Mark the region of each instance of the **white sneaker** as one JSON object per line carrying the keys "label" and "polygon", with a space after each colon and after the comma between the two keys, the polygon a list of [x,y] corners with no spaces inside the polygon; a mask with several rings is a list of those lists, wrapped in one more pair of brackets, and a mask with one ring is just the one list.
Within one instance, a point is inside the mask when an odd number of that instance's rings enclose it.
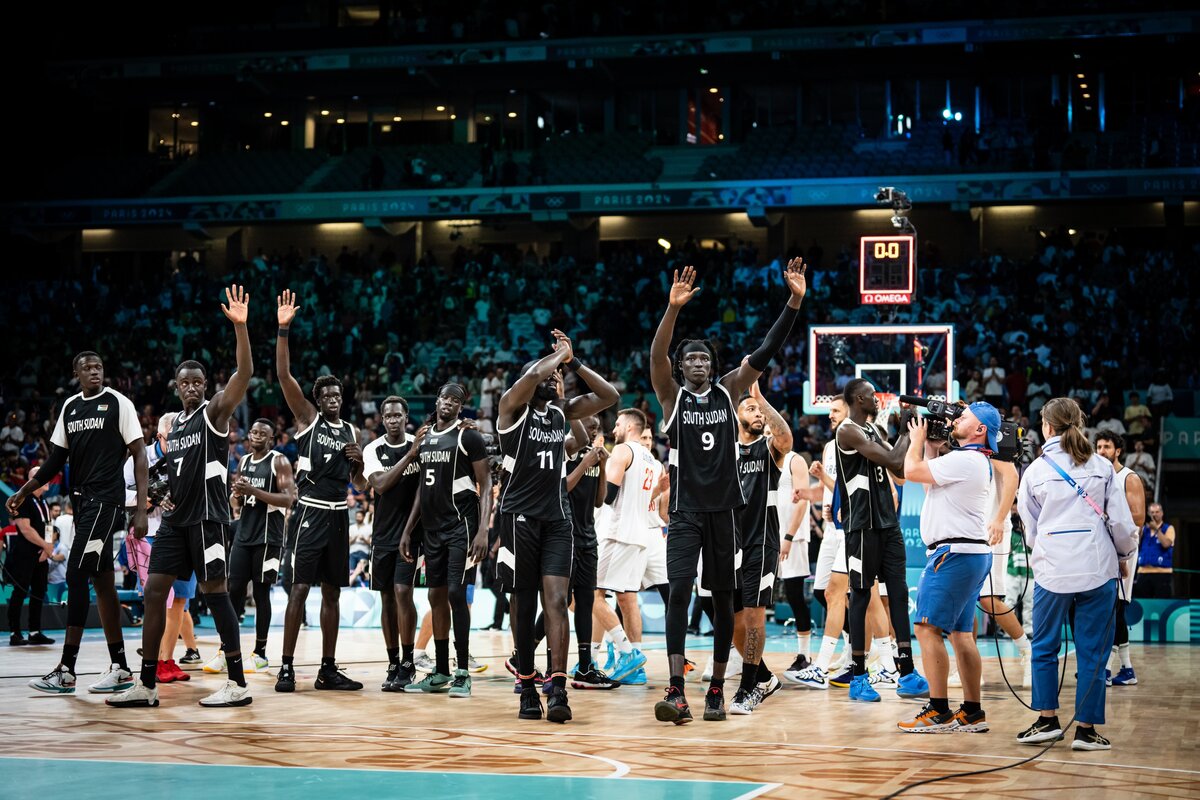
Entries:
{"label": "white sneaker", "polygon": [[869,676],[868,683],[877,690],[882,688],[891,689],[898,688],[899,673],[881,667],[876,673]]}
{"label": "white sneaker", "polygon": [[147,687],[139,681],[137,684],[106,699],[105,703],[110,706],[123,708],[138,707],[157,707],[159,703],[157,689]]}
{"label": "white sneaker", "polygon": [[782,683],[776,675],[772,674],[771,678],[766,681],[759,682],[756,687],[756,691],[758,698],[758,705],[782,688]]}
{"label": "white sneaker", "polygon": [[[478,662],[473,656],[469,656],[467,667],[467,671],[472,674],[477,674],[485,672],[488,668],[488,665]],[[457,669],[457,659],[455,659],[455,665]]]}
{"label": "white sneaker", "polygon": [[732,702],[729,707],[729,713],[733,715],[751,715],[758,704],[758,696],[756,690],[748,691],[739,687]]}
{"label": "white sneaker", "polygon": [[830,663],[826,672],[830,675],[838,675],[847,669],[851,663],[852,659],[850,650],[847,648],[834,657]]}
{"label": "white sneaker", "polygon": [[707,682],[711,680],[713,675],[713,660],[711,657],[707,662],[701,676],[702,682]]}
{"label": "white sneaker", "polygon": [[827,673],[818,666],[813,665],[799,672],[793,681],[807,688],[822,690],[829,690],[829,684]]}
{"label": "white sneaker", "polygon": [[960,676],[956,668],[955,670],[950,673],[947,679],[947,686],[950,688],[961,688],[962,684]]}
{"label": "white sneaker", "polygon": [[735,647],[731,647],[728,661],[726,669],[726,678],[736,678],[742,674],[744,662],[742,657]]}
{"label": "white sneaker", "polygon": [[223,651],[218,651],[210,660],[203,665],[202,669],[205,673],[214,674],[219,674],[227,672],[227,663]]}
{"label": "white sneaker", "polygon": [[53,694],[71,694],[75,693],[76,676],[62,666],[40,678],[29,681],[28,685],[32,688],[41,692]]}
{"label": "white sneaker", "polygon": [[269,660],[266,658],[255,653],[251,653],[248,657],[244,657],[243,662],[243,668],[244,672],[249,673],[265,672],[269,667]]}
{"label": "white sneaker", "polygon": [[199,700],[199,705],[207,707],[236,707],[249,705],[252,701],[248,687],[244,687],[231,680],[227,680],[224,686],[214,694]]}
{"label": "white sneaker", "polygon": [[1020,662],[1022,669],[1022,687],[1031,687],[1032,680],[1031,648],[1021,652],[1020,657]]}
{"label": "white sneaker", "polygon": [[97,683],[90,685],[88,691],[92,693],[116,693],[131,689],[134,685],[133,675],[129,670],[122,668],[116,664],[112,664],[108,670]]}
{"label": "white sneaker", "polygon": [[436,670],[436,665],[426,652],[420,652],[414,659],[414,666],[417,671],[428,673],[432,673]]}

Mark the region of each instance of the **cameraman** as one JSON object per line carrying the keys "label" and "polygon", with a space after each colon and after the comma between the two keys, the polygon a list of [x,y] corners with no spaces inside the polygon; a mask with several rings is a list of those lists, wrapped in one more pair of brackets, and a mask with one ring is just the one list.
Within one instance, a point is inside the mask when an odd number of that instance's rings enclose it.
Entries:
{"label": "cameraman", "polygon": [[[926,419],[916,414],[909,422],[909,444],[905,459],[905,479],[929,485],[921,516],[921,534],[929,557],[917,588],[915,626],[930,690],[929,704],[912,720],[898,723],[899,730],[912,733],[947,732],[987,732],[988,725],[980,704],[981,660],[973,635],[975,602],[991,568],[992,554],[987,538],[992,465],[987,452],[998,450],[997,437],[1002,422],[998,411],[986,402],[975,402],[953,422],[949,437],[958,447],[947,450],[927,439]],[[947,685],[949,662],[941,632],[948,631],[953,644],[965,700],[955,712],[949,709]]]}
{"label": "cameraman", "polygon": [[1070,398],[1054,398],[1042,410],[1043,455],[1028,467],[1018,492],[1018,508],[1031,549],[1031,565],[1034,577],[1033,689],[1032,708],[1040,710],[1039,720],[1016,736],[1019,743],[1035,744],[1060,739],[1064,735],[1058,721],[1058,655],[1062,627],[1073,604],[1078,683],[1075,706],[1078,724],[1072,750],[1109,750],[1112,745],[1093,728],[1104,723],[1105,682],[1104,667],[1113,639],[1119,560],[1131,557],[1136,549],[1137,530],[1111,463],[1096,453],[1083,432],[1085,418],[1078,404]]}

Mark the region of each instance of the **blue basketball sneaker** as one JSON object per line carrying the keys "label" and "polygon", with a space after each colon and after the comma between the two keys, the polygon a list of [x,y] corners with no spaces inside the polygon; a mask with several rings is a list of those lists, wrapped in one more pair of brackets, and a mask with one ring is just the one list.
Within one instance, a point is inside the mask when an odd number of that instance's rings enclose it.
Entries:
{"label": "blue basketball sneaker", "polygon": [[622,685],[647,685],[647,677],[644,668],[639,668],[628,677],[621,681]]}
{"label": "blue basketball sneaker", "polygon": [[906,699],[925,698],[929,698],[929,684],[921,675],[915,671],[899,678],[897,682],[896,694],[900,697]]}
{"label": "blue basketball sneaker", "polygon": [[628,653],[622,653],[617,660],[615,665],[609,674],[611,679],[625,683],[628,678],[646,663],[646,656],[636,649]]}
{"label": "blue basketball sneaker", "polygon": [[1122,667],[1116,675],[1112,677],[1111,685],[1116,686],[1122,686],[1135,685],[1139,682],[1132,667]]}
{"label": "blue basketball sneaker", "polygon": [[863,674],[854,676],[849,687],[849,699],[853,701],[866,702],[880,702],[881,698],[877,691],[870,684],[868,674]]}
{"label": "blue basketball sneaker", "polygon": [[602,670],[607,673],[611,673],[617,661],[615,648],[613,642],[607,642],[607,660]]}

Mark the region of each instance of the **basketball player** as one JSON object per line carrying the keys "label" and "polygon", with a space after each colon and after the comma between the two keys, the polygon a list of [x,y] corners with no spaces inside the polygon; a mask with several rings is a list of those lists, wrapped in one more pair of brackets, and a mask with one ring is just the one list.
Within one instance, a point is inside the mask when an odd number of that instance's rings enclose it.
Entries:
{"label": "basketball player", "polygon": [[[421,428],[415,436],[406,433],[408,402],[395,395],[386,398],[380,407],[385,434],[364,447],[364,474],[376,496],[372,536],[371,589],[381,593],[381,625],[389,666],[381,689],[386,692],[401,692],[412,682],[416,672],[413,659],[417,617],[413,594],[418,562],[405,560],[399,553],[400,540],[419,488],[421,471],[416,442],[423,440],[428,428]],[[411,548],[419,554],[423,537],[419,523],[414,527]],[[399,658],[401,646],[404,650],[404,659]]]}
{"label": "basketball player", "polygon": [[[420,681],[402,687],[407,693],[447,693],[452,697],[471,697],[469,641],[470,617],[467,588],[474,583],[476,564],[487,558],[488,526],[492,494],[492,480],[484,438],[475,428],[466,426],[460,416],[467,397],[465,388],[456,382],[442,386],[437,395],[433,423],[425,429],[424,438],[417,442],[421,481],[399,543],[400,555],[415,569],[418,551],[414,543],[418,521],[422,524],[420,545],[424,558],[435,649],[435,670]],[[456,670],[451,677],[449,663],[449,639],[451,622],[455,628]],[[397,569],[397,584],[411,585],[412,575]]]}
{"label": "basketball player", "polygon": [[881,698],[870,684],[866,666],[866,621],[874,584],[877,579],[887,586],[888,595],[899,600],[889,604],[889,612],[895,633],[898,653],[895,662],[900,674],[895,692],[902,698],[927,697],[929,688],[926,680],[914,671],[907,602],[901,600],[908,597],[905,552],[891,483],[886,471],[903,478],[905,452],[908,448],[908,434],[902,435],[893,450],[868,420],[879,411],[874,388],[866,379],[856,378],[847,383],[843,393],[848,409],[848,419],[839,426],[836,434],[837,488],[841,498],[843,523],[846,533],[846,552],[851,591],[850,616],[853,667],[850,700],[876,702]]}
{"label": "basketball player", "polygon": [[738,473],[746,503],[738,513],[737,524],[741,537],[740,609],[735,620],[735,640],[740,639],[743,667],[739,686],[728,712],[737,715],[749,715],[768,696],[779,688],[779,682],[763,661],[765,642],[765,610],[771,601],[778,564],[780,541],[777,506],[781,467],[787,454],[791,452],[793,437],[790,427],[764,397],[756,380],[738,406]]}
{"label": "basketball player", "polygon": [[[534,657],[535,620],[538,591],[542,592],[547,638],[553,661],[551,673],[552,691],[547,704],[546,719],[560,724],[572,718],[566,691],[566,658],[570,634],[567,616],[567,596],[572,570],[573,531],[566,489],[566,438],[571,421],[599,413],[619,400],[618,390],[575,357],[570,339],[561,331],[553,330],[556,341],[552,353],[526,365],[517,381],[502,395],[498,408],[497,428],[507,474],[500,500],[501,547],[498,553],[498,569],[506,589],[512,593],[510,611],[522,689],[519,719],[541,719],[542,709],[537,690]],[[557,396],[563,367],[572,371],[591,392],[564,401]]]}
{"label": "basketball player", "polygon": [[85,350],[74,357],[72,366],[81,391],[66,400],[51,438],[51,451],[36,473],[5,502],[10,518],[16,518],[28,497],[59,474],[69,461],[71,501],[74,510],[75,534],[67,561],[67,626],[60,663],[49,674],[29,682],[33,689],[52,694],[75,693],[75,666],[90,607],[89,580],[96,591],[96,601],[112,664],[99,681],[88,688],[91,693],[111,693],[125,690],[134,684],[126,659],[113,571],[113,536],[125,526],[125,487],[122,468],[127,452],[133,459],[137,497],[132,513],[134,533],[143,539],[147,531],[148,462],[141,429],[132,401],[104,384],[104,365],[98,354]]}
{"label": "basketball player", "polygon": [[784,344],[799,313],[807,287],[803,261],[797,258],[788,263],[783,276],[791,294],[785,307],[761,346],[745,361],[719,379],[716,349],[706,340],[683,340],[677,348],[674,362],[668,354],[679,311],[697,294],[696,271],[690,266],[675,274],[666,310],[651,345],[651,382],[664,413],[663,429],[672,444],[670,471],[670,516],[667,543],[668,574],[670,585],[666,624],[671,683],[664,699],[655,705],[656,719],[683,725],[693,718],[684,694],[686,628],[693,583],[703,553],[702,586],[713,593],[714,619],[713,677],[705,702],[705,719],[725,719],[723,684],[733,630],[734,594],[738,590],[737,567],[738,535],[734,512],[746,503],[737,474],[737,421],[735,400],[755,382]]}
{"label": "basketball player", "polygon": [[[1134,577],[1137,562],[1135,557],[1119,564],[1121,581],[1118,590],[1114,641],[1108,667],[1108,677],[1112,686],[1136,685],[1138,681],[1131,662],[1128,631],[1125,615],[1129,600],[1132,596]],[[1100,431],[1096,436],[1096,451],[1113,463],[1118,483],[1123,489],[1139,537],[1146,518],[1146,504],[1144,483],[1139,475],[1121,463],[1124,441],[1120,435],[1109,431]]]}
{"label": "basketball player", "polygon": [[781,537],[778,574],[783,583],[786,597],[792,610],[797,639],[796,657],[786,672],[797,674],[810,666],[811,615],[808,603],[804,596],[804,584],[810,573],[809,558],[809,544],[811,532],[810,503],[812,499],[820,499],[822,488],[810,489],[811,480],[805,460],[795,451],[787,451],[781,464],[776,509]]}
{"label": "basketball player", "polygon": [[363,460],[354,426],[340,418],[343,402],[341,381],[331,375],[320,375],[313,384],[311,403],[290,371],[289,328],[299,308],[294,293],[286,289],[277,299],[276,375],[299,432],[294,436],[298,451],[296,475],[298,502],[290,520],[288,573],[291,581],[285,617],[282,665],[277,675],[275,691],[289,693],[296,691],[294,653],[307,597],[314,582],[321,585],[322,662],[315,682],[315,689],[353,691],[362,689],[362,683],[351,679],[336,666],[336,649],[340,616],[340,590],[349,584],[349,521],[346,498],[348,482],[361,492],[369,485],[363,475]]}
{"label": "basketball player", "polygon": [[[661,464],[640,441],[647,424],[645,414],[635,407],[619,411],[613,430],[614,446],[605,467],[606,501],[612,508],[607,536],[602,540],[597,585],[595,611],[601,630],[607,632],[619,654],[610,677],[623,683],[645,665],[646,657],[632,642],[641,640],[641,615],[637,596],[644,584],[650,553],[652,531],[651,506]],[[615,594],[621,618],[607,605],[606,594],[611,591]]]}
{"label": "basketball player", "polygon": [[576,669],[572,671],[571,686],[577,689],[615,689],[621,684],[600,670],[595,663],[591,645],[593,630],[593,613],[598,571],[598,545],[595,520],[596,510],[603,505],[607,492],[606,481],[602,480],[609,454],[605,447],[599,417],[589,416],[582,420],[585,441],[591,442],[591,446],[570,456],[568,462],[571,466],[567,478],[567,489],[571,508],[574,536],[571,585],[578,655]]}
{"label": "basketball player", "polygon": [[158,653],[166,624],[166,599],[177,578],[196,575],[199,592],[203,593],[222,642],[229,678],[219,691],[199,701],[202,706],[221,707],[246,706],[253,702],[244,677],[237,616],[228,592],[226,550],[231,519],[227,466],[230,418],[245,396],[254,369],[247,324],[249,296],[237,285],[226,290],[227,304],[221,309],[235,327],[237,368],[223,390],[206,400],[207,379],[205,370],[197,361],[183,361],[175,370],[176,393],[184,409],[172,421],[165,448],[171,508],[165,511],[151,552],[145,594],[141,675],[139,683],[105,701],[112,707],[158,707],[157,684]]}
{"label": "basketball player", "polygon": [[286,457],[274,450],[276,427],[274,422],[261,417],[252,424],[246,436],[249,452],[241,458],[232,494],[241,499],[242,509],[229,560],[231,599],[239,615],[243,614],[248,585],[252,583],[255,606],[255,648],[247,662],[253,672],[265,671],[269,665],[266,648],[272,615],[271,592],[278,576],[285,529],[285,513],[297,500],[292,466]]}
{"label": "basketball player", "polygon": [[[821,482],[822,496],[823,538],[819,549],[814,584],[814,593],[827,611],[821,647],[813,664],[797,672],[792,670],[785,671],[784,677],[807,688],[822,690],[830,688],[830,678],[843,666],[834,667],[835,652],[839,638],[843,638],[849,585],[845,560],[845,534],[841,519],[840,497],[836,489],[837,461],[835,440],[838,429],[849,413],[844,397],[838,396],[831,401],[829,412],[832,438],[824,446],[821,460],[815,461],[810,469],[810,474]],[[849,656],[848,640],[843,654]]]}

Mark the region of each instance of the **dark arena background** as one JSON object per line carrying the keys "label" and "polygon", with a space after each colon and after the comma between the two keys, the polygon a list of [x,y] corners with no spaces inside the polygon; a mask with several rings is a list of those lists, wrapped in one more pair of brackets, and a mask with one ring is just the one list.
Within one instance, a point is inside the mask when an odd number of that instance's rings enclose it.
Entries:
{"label": "dark arena background", "polygon": [[[8,164],[2,205],[0,797],[1200,798],[1200,9],[1181,1],[358,2],[357,0],[30,7],[12,10],[8,26]],[[417,689],[443,645],[427,617],[429,561],[412,578],[418,630],[412,684],[381,691],[397,664],[380,627],[396,619],[391,588],[371,589],[400,528],[384,531],[370,480],[320,512],[346,510],[339,606],[302,596],[286,616],[306,617],[285,666],[285,610],[313,465],[310,400],[319,375],[342,382],[341,415],[361,451],[386,433],[384,400],[398,395],[409,435],[439,413],[441,386],[459,383],[500,485],[512,479],[501,397],[568,336],[577,367],[560,377],[568,406],[592,391],[580,361],[621,395],[600,414],[588,454],[617,457],[618,410],[638,408],[653,427],[651,458],[674,472],[707,457],[674,450],[653,382],[651,345],[677,273],[693,266],[699,291],[679,313],[671,350],[684,338],[709,340],[723,373],[757,350],[789,297],[788,262],[805,265],[803,307],[758,382],[760,401],[779,411],[810,497],[786,510],[795,514],[800,580],[766,579],[764,670],[753,712],[701,720],[714,639],[711,598],[691,598],[685,656],[694,723],[683,727],[656,720],[656,703],[670,687],[664,584],[621,600],[624,632],[591,634],[597,671],[624,678],[610,691],[589,691],[567,670],[574,719],[525,720],[497,520],[475,574],[465,698]],[[1018,438],[1022,477],[1038,463],[1051,398],[1070,398],[1098,448],[1118,441],[1145,523],[1102,692],[1108,750],[1072,749],[1077,684],[1073,623],[1062,627],[1060,717],[1067,738],[1037,747],[1016,741],[1034,716],[1025,650],[1035,634],[1023,520],[1013,505],[1014,533],[991,550],[1004,584],[975,616],[989,734],[906,735],[896,725],[922,713],[925,697],[901,699],[889,642],[912,639],[916,672],[928,673],[910,632],[876,628],[868,674],[882,702],[857,703],[848,641],[828,622],[821,540],[838,533],[820,467],[831,439],[830,412],[852,379],[869,380],[881,405],[875,423],[893,444],[905,435],[899,397],[991,403]],[[79,494],[80,444],[37,502],[19,491],[62,442],[93,351],[103,362],[103,387],[128,399],[153,463],[163,415],[181,412],[193,358],[216,391],[242,391],[203,477],[221,504],[255,457],[255,420],[301,488],[269,581],[233,587],[252,705],[203,708],[197,704],[231,680],[209,590],[178,584],[165,616],[169,642],[139,656],[151,619],[131,468],[112,537],[92,540],[98,512]],[[915,481],[895,486],[913,622],[926,552],[921,537],[924,489]],[[289,289],[297,307],[286,341],[301,407],[279,377],[277,306]],[[67,582],[76,554],[95,556],[113,574],[119,609],[107,605],[106,577]],[[147,660],[157,708],[112,708]],[[64,650],[70,594],[87,614],[81,642]],[[339,632],[336,673],[321,663],[323,626]],[[254,377],[239,376],[236,329],[247,333]],[[601,562],[613,508],[595,495]],[[225,562],[238,520],[203,558]],[[316,692],[332,673],[361,691]],[[735,654],[726,693],[732,701],[742,660]]]}

